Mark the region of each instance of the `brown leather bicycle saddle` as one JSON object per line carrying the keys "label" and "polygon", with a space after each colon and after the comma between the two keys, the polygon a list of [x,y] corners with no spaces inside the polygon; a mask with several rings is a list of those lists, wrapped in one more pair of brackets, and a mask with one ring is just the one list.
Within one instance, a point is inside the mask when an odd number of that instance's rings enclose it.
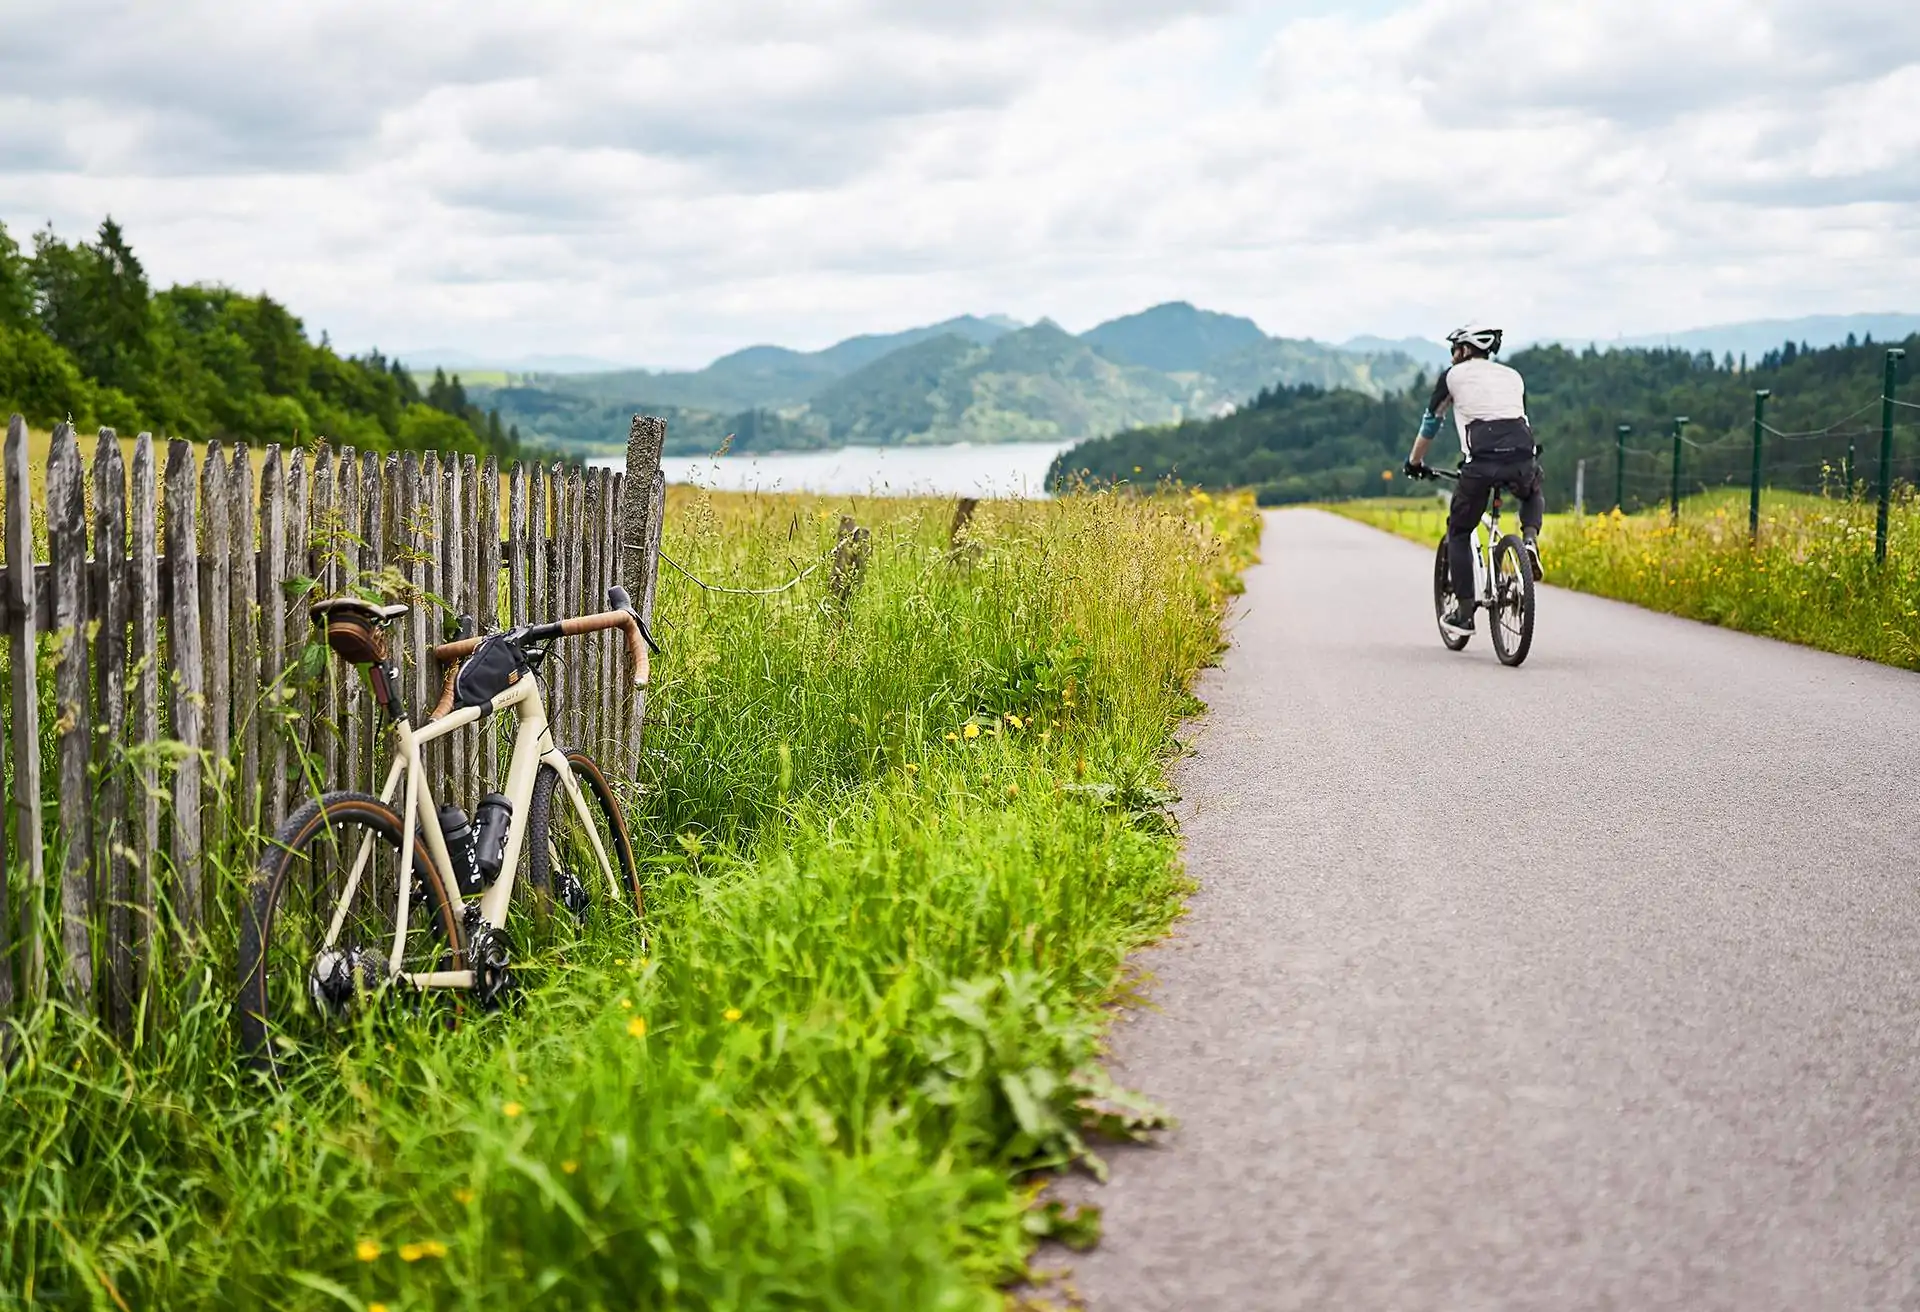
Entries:
{"label": "brown leather bicycle saddle", "polygon": [[388,653],[385,626],[411,609],[407,604],[380,605],[355,598],[336,598],[317,603],[310,608],[310,615],[315,623],[325,625],[328,645],[337,654],[352,664],[375,664],[385,660]]}

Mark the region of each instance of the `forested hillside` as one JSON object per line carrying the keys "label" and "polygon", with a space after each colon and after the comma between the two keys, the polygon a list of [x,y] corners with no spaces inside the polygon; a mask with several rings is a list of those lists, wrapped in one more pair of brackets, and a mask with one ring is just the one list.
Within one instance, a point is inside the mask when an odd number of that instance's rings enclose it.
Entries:
{"label": "forested hillside", "polygon": [[434,449],[513,454],[520,434],[471,402],[458,379],[439,375],[423,390],[398,361],[374,351],[359,357],[339,355],[325,340],[310,342],[300,318],[270,297],[197,284],[154,290],[121,228],[108,217],[93,242],[66,243],[49,229],[35,234],[28,252],[0,225],[0,414],[19,412],[41,428],[71,416],[80,426],[108,425],[129,433],[147,428],[162,436],[292,442],[326,439],[367,449]]}
{"label": "forested hillside", "polygon": [[760,345],[722,357],[703,370],[668,374],[638,370],[588,375],[530,377],[480,394],[528,433],[544,440],[581,445],[616,439],[621,428],[612,418],[639,409],[668,415],[671,452],[708,452],[731,434],[733,451],[816,448],[835,445],[1068,440],[1191,415],[1213,415],[1267,385],[1309,383],[1374,392],[1400,389],[1419,371],[1404,354],[1358,354],[1311,341],[1268,337],[1251,321],[1174,302],[1115,319],[1075,337],[1048,320],[1024,327],[1002,318],[967,316],[904,332],[856,337],[815,353]]}
{"label": "forested hillside", "polygon": [[[1670,489],[1673,420],[1687,415],[1682,463],[1683,491],[1744,480],[1749,476],[1754,391],[1770,389],[1764,477],[1770,485],[1814,489],[1842,484],[1851,448],[1855,480],[1878,478],[1879,414],[1886,345],[1860,342],[1811,351],[1790,342],[1754,361],[1660,349],[1572,352],[1559,346],[1523,350],[1509,361],[1527,380],[1530,416],[1544,448],[1549,494],[1557,505],[1572,501],[1577,462],[1586,459],[1589,504],[1612,503],[1618,424],[1630,425],[1625,483],[1628,506],[1660,500]],[[1218,419],[1136,429],[1081,444],[1056,461],[1054,476],[1147,482],[1170,476],[1207,488],[1253,486],[1265,504],[1398,492],[1431,496],[1431,488],[1381,476],[1398,470],[1417,427],[1431,380],[1377,398],[1348,390],[1302,386],[1264,389],[1236,413]],[[1899,406],[1892,473],[1910,482],[1920,475],[1920,412]],[[1897,373],[1909,401],[1920,340],[1909,337]],[[1455,437],[1450,421],[1434,459],[1452,463]]]}

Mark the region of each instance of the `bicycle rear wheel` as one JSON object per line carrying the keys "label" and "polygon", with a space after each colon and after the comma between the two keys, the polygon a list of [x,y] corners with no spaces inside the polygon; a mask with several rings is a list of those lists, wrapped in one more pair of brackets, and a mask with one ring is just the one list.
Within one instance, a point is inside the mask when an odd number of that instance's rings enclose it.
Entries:
{"label": "bicycle rear wheel", "polygon": [[1492,606],[1492,637],[1497,656],[1505,666],[1518,666],[1525,660],[1530,649],[1534,625],[1536,588],[1521,538],[1508,534],[1496,544],[1494,555],[1494,596]]}
{"label": "bicycle rear wheel", "polygon": [[[582,929],[593,922],[637,924],[643,909],[642,891],[624,817],[599,766],[580,749],[566,749],[569,770],[584,802],[584,818],[553,766],[543,764],[537,774],[531,799],[527,839],[529,884],[537,896],[553,905],[537,907],[536,922],[548,919],[547,934],[556,934],[565,920]],[[603,852],[612,876],[600,863]]]}
{"label": "bicycle rear wheel", "polygon": [[[391,961],[398,927],[401,821],[391,808],[368,793],[334,792],[309,801],[289,817],[263,852],[248,890],[242,918],[239,960],[239,1026],[243,1052],[250,1066],[276,1078],[286,1074],[291,1064],[342,1032],[369,1001],[392,988]],[[415,973],[452,969],[461,945],[460,921],[426,850],[416,834],[406,928],[401,947],[400,972]]]}
{"label": "bicycle rear wheel", "polygon": [[1448,543],[1444,535],[1436,550],[1434,578],[1434,606],[1436,623],[1443,644],[1451,651],[1459,651],[1466,647],[1471,639],[1471,633],[1456,634],[1445,625],[1444,618],[1452,599],[1449,562]]}

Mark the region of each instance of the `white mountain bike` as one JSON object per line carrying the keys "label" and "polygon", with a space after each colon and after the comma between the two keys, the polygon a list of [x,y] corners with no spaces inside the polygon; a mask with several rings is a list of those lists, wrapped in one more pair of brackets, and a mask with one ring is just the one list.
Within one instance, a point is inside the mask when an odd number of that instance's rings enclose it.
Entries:
{"label": "white mountain bike", "polygon": [[[415,727],[399,694],[400,671],[388,648],[387,628],[410,608],[343,598],[319,603],[311,611],[336,656],[366,669],[376,703],[392,722],[393,761],[380,794],[332,791],[308,801],[286,820],[260,859],[243,910],[239,966],[241,1039],[249,1062],[274,1076],[373,1001],[447,990],[471,992],[482,1006],[495,1006],[516,987],[518,973],[545,964],[595,919],[640,926],[641,888],[622,812],[600,768],[586,753],[554,743],[537,672],[557,638],[617,628],[625,631],[637,688],[646,686],[652,641],[624,589],[610,589],[608,611],[434,646],[432,653],[448,669],[442,697],[423,726]],[[437,804],[423,764],[423,748],[503,710],[517,719],[504,791],[481,798],[471,821],[457,806]]]}
{"label": "white mountain bike", "polygon": [[[1494,487],[1488,510],[1473,531],[1473,554],[1477,608],[1487,614],[1496,655],[1502,664],[1515,668],[1525,660],[1530,649],[1534,627],[1536,585],[1522,539],[1515,534],[1500,534],[1503,488]],[[1444,530],[1436,552],[1434,579],[1435,617],[1442,641],[1450,651],[1462,651],[1471,640],[1472,633],[1456,633],[1445,625],[1445,615],[1453,596],[1450,575],[1448,543]],[[1458,472],[1432,469],[1431,476],[1458,482]]]}

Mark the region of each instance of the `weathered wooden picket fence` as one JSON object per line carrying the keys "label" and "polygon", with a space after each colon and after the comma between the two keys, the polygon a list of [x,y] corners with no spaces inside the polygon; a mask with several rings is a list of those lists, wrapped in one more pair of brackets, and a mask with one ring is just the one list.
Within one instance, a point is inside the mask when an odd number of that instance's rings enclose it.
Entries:
{"label": "weathered wooden picket fence", "polygon": [[[316,644],[307,610],[313,599],[371,585],[415,604],[397,628],[414,714],[422,717],[440,692],[441,672],[421,655],[455,614],[475,616],[480,631],[604,609],[608,586],[623,583],[650,618],[664,497],[662,420],[634,418],[625,471],[514,463],[507,475],[504,537],[500,478],[493,458],[267,446],[258,471],[246,445],[167,443],[163,461],[150,434],[139,434],[128,463],[112,430],[101,430],[90,471],[70,425],[54,431],[42,508],[30,497],[27,430],[14,415],[5,441],[5,571],[0,576],[0,660],[8,664],[6,824],[0,850],[0,1017],[58,995],[128,1029],[157,971],[189,966],[231,915],[238,879],[209,879],[212,854],[236,877],[249,847],[312,792],[335,787],[377,788],[390,756],[365,683]],[[588,749],[617,777],[637,768],[643,699],[631,689],[616,632],[565,642],[547,672],[557,737]],[[429,762],[443,799],[470,808],[503,772],[492,731],[454,736]]]}

